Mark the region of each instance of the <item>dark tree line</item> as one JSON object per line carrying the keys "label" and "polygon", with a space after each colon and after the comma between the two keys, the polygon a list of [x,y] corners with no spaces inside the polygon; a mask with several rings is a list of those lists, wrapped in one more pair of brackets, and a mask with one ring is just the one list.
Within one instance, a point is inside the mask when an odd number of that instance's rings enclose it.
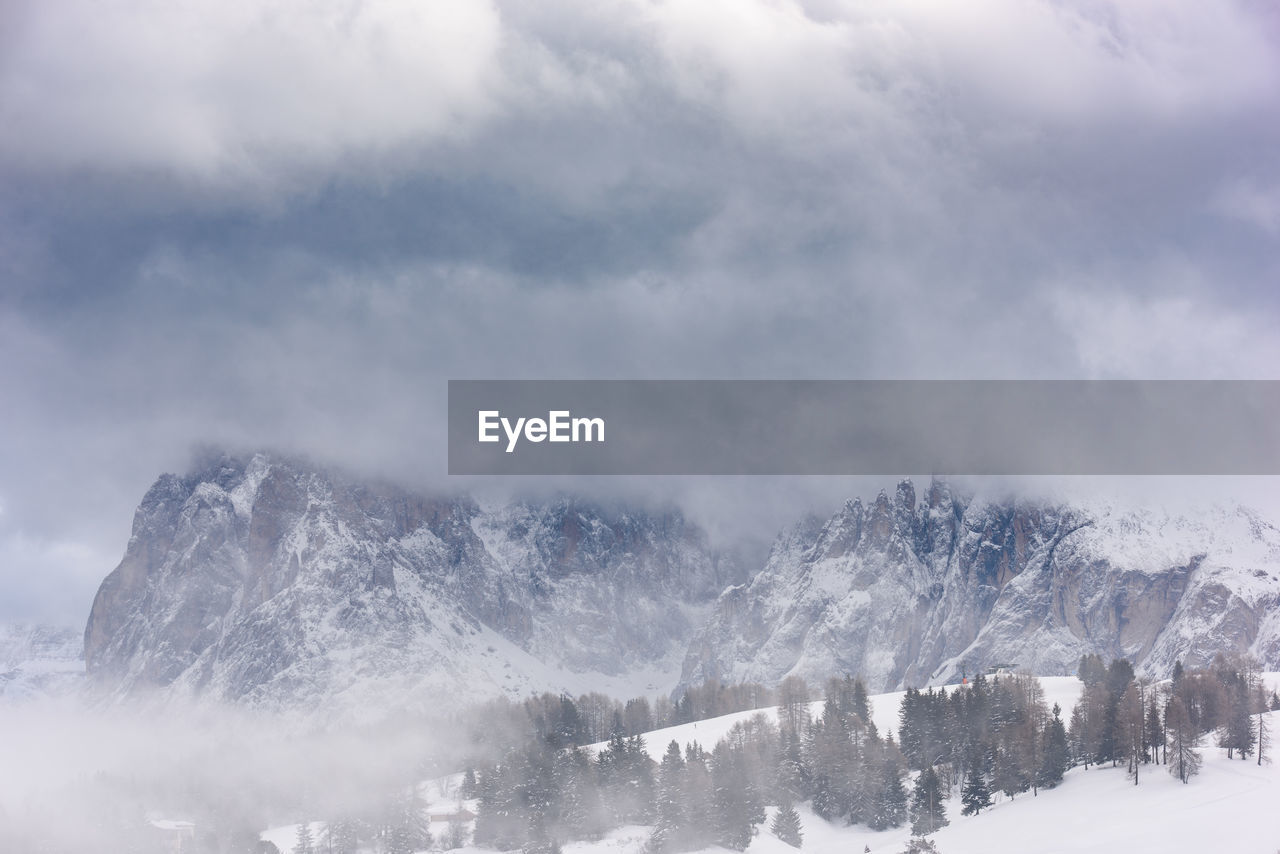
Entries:
{"label": "dark tree line", "polygon": [[821,715],[801,732],[788,731],[785,736],[797,745],[798,768],[792,774],[799,786],[792,794],[812,801],[814,811],[823,818],[864,824],[876,831],[899,826],[907,820],[906,760],[891,734],[881,736],[872,720],[867,692],[860,680],[829,680]]}
{"label": "dark tree line", "polygon": [[1058,705],[1048,710],[1039,681],[1029,675],[1015,674],[988,679],[980,674],[964,687],[923,691],[908,689],[900,711],[900,746],[909,766],[938,776],[944,792],[957,785],[961,787],[962,815],[974,814],[991,805],[993,792],[1000,791],[1012,798],[1020,793],[1058,786],[1069,763],[1066,729]]}
{"label": "dark tree line", "polygon": [[[896,827],[909,820],[914,834],[925,835],[947,825],[945,802],[959,788],[962,814],[974,814],[991,805],[994,791],[1010,796],[1059,785],[1070,762],[1067,732],[1058,706],[1048,710],[1039,682],[1029,675],[1015,674],[989,679],[981,674],[963,687],[907,691],[900,706],[898,739],[880,734],[871,716],[866,690],[858,680],[829,680],[822,714],[791,740],[784,724],[782,773],[795,797],[812,799],[814,811],[826,818],[864,824],[873,829]],[[908,799],[906,782],[909,771],[917,771]],[[780,708],[780,718],[787,721],[786,706]]]}
{"label": "dark tree line", "polygon": [[561,694],[544,693],[516,703],[502,697],[470,710],[460,723],[469,734],[472,755],[477,760],[498,761],[511,745],[534,739],[558,748],[601,743],[618,734],[631,738],[661,728],[772,705],[775,692],[757,683],[724,684],[716,679],[708,679],[700,685],[690,687],[676,702],[662,695],[652,702],[643,697],[623,701],[595,692],[580,695],[576,698]]}
{"label": "dark tree line", "polygon": [[407,854],[432,847],[451,848],[461,847],[463,841],[457,833],[447,834],[442,839],[433,839],[425,810],[425,805],[415,786],[408,785],[388,790],[371,808],[331,816],[324,830],[313,839],[307,822],[299,824],[299,836],[292,850],[293,854],[352,854],[369,846],[387,854]]}
{"label": "dark tree line", "polygon": [[1136,785],[1145,765],[1163,764],[1185,784],[1199,770],[1201,759],[1196,747],[1203,736],[1215,732],[1217,744],[1226,749],[1228,758],[1246,759],[1256,753],[1260,763],[1269,745],[1264,712],[1280,708],[1280,696],[1267,695],[1259,677],[1258,664],[1245,657],[1218,655],[1207,668],[1189,670],[1177,663],[1171,680],[1157,685],[1136,678],[1130,662],[1120,658],[1106,665],[1098,655],[1083,656],[1078,675],[1086,687],[1071,716],[1070,739],[1072,762],[1086,766],[1097,764],[1124,765]]}
{"label": "dark tree line", "polygon": [[[597,838],[609,829],[627,823],[656,824],[655,841],[671,850],[717,842],[743,848],[763,815],[758,789],[745,775],[756,777],[763,761],[757,754],[762,740],[751,726],[735,730],[735,741],[708,753],[691,744],[676,767],[661,767],[648,758],[641,734],[660,728],[772,704],[774,692],[756,683],[725,685],[714,678],[687,690],[679,700],[635,698],[624,703],[597,693],[578,696],[543,694],[515,704],[503,698],[486,704],[468,716],[473,767],[465,773],[464,794],[479,798],[474,842],[504,849],[551,850],[560,840]],[[602,741],[607,745],[595,754],[580,748]]]}
{"label": "dark tree line", "polygon": [[697,744],[669,744],[660,762],[651,761],[639,733],[629,732],[623,705],[615,706],[607,745],[594,755],[578,747],[592,732],[571,698],[543,696],[503,710],[518,713],[524,737],[495,761],[481,761],[472,778],[480,803],[474,841],[501,849],[552,850],[563,840],[595,838],[621,824],[652,824],[651,850],[657,854],[693,850],[712,844],[743,850],[766,817],[765,804],[779,804],[771,830],[782,841],[799,848],[804,836],[792,803],[808,801],[822,818],[881,830],[908,824],[921,836],[947,825],[945,802],[958,790],[965,815],[990,807],[994,791],[1014,795],[1059,784],[1070,760],[1066,728],[1059,708],[1047,709],[1039,683],[1031,676],[1015,675],[989,679],[980,675],[963,688],[907,692],[901,705],[899,738],[877,730],[865,684],[854,678],[829,679],[820,713],[812,716],[810,691],[804,681],[791,676],[773,693],[752,685],[731,690],[711,681],[697,690],[695,698],[672,704],[673,715],[686,708],[716,716],[761,696],[776,698],[778,726],[761,714],[738,724],[709,752]]}
{"label": "dark tree line", "polygon": [[[709,680],[666,708],[641,701],[600,703],[593,694],[575,701],[566,696],[543,695],[520,704],[495,703],[480,718],[487,739],[524,745],[479,763],[481,812],[476,841],[502,848],[547,845],[556,840],[596,836],[621,823],[653,823],[655,851],[679,851],[716,842],[735,849],[745,846],[764,815],[762,805],[807,801],[820,817],[881,830],[910,823],[920,834],[946,825],[945,801],[959,790],[964,814],[989,807],[994,791],[1015,795],[1057,785],[1070,761],[1067,733],[1059,708],[1047,709],[1038,680],[1017,674],[989,679],[981,675],[962,688],[906,692],[900,712],[898,739],[876,729],[865,684],[850,677],[828,680],[820,713],[813,717],[809,687],[798,677],[788,677],[774,692],[757,685],[726,686]],[[708,753],[695,746],[672,745],[661,764],[646,761],[637,729],[717,716],[751,706],[763,697],[777,702],[779,727],[759,720],[736,727],[728,740]],[[596,738],[601,714],[607,712],[611,724],[607,747],[593,758],[573,749]],[[780,827],[791,837],[787,818]],[[585,701],[594,711],[578,708]]]}
{"label": "dark tree line", "polygon": [[500,761],[477,770],[478,813],[474,842],[504,850],[553,851],[562,840],[599,838],[607,830],[624,824],[653,824],[653,851],[682,851],[717,843],[738,850],[744,850],[764,818],[765,782],[776,766],[777,729],[761,715],[738,726],[709,753],[693,742],[683,750],[673,741],[659,764],[650,759],[643,738],[616,732],[595,756],[579,747],[560,749],[544,741],[530,741]]}

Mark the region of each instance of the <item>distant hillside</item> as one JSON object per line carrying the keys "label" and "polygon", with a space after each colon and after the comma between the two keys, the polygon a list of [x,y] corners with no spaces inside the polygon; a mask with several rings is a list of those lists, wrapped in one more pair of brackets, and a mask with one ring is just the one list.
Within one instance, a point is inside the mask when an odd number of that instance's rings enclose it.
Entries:
{"label": "distant hillside", "polygon": [[7,701],[18,701],[61,694],[79,687],[84,673],[83,638],[81,633],[71,629],[36,625],[0,625],[0,699]]}

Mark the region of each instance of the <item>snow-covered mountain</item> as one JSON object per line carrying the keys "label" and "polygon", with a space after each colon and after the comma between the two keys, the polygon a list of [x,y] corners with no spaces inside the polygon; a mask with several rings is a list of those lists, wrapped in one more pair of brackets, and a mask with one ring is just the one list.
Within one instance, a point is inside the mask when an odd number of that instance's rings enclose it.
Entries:
{"label": "snow-covered mountain", "polygon": [[221,457],[183,477],[163,475],[143,498],[123,561],[100,586],[84,637],[89,684],[110,695],[193,693],[261,706],[379,715],[387,709],[546,690],[655,694],[711,676],[775,683],[790,672],[818,682],[830,674],[860,674],[877,691],[941,681],[996,665],[1022,666],[1044,675],[1072,673],[1081,653],[1129,657],[1153,675],[1166,675],[1176,659],[1199,665],[1221,650],[1252,651],[1267,667],[1280,667],[1280,531],[1245,509],[1219,510],[1192,518],[1109,506],[969,498],[935,480],[919,502],[910,481],[866,504],[853,500],[828,521],[806,520],[779,537],[765,565],[754,572],[711,548],[702,532],[677,512],[601,506],[570,497],[483,507],[466,496],[424,496],[387,484],[365,483],[292,460],[260,454],[249,458]]}
{"label": "snow-covered mountain", "polygon": [[860,674],[877,690],[945,681],[996,665],[1020,666],[1044,675],[1072,673],[1082,653],[1127,657],[1152,675],[1167,676],[1176,660],[1203,665],[1218,651],[1249,651],[1272,668],[1280,664],[1280,530],[1246,509],[1216,509],[1194,519],[1151,510],[1133,511],[1106,505],[1058,505],[1025,501],[968,499],[955,495],[945,482],[934,481],[920,502],[910,481],[901,482],[892,498],[882,492],[870,506],[853,500],[825,524],[810,520],[779,537],[765,567],[751,583],[727,590],[691,646],[681,681],[686,684],[711,676],[773,683],[792,672],[819,681],[832,674]]}
{"label": "snow-covered mountain", "polygon": [[141,502],[124,558],[96,595],[84,638],[88,674],[94,687],[121,696],[161,688],[265,706],[330,709],[342,714],[407,704],[435,705],[507,691],[612,689],[628,694],[668,690],[677,677],[688,640],[721,589],[743,579],[737,564],[712,552],[701,532],[675,511],[654,513],[600,507],[570,498],[484,509],[469,498],[418,495],[387,484],[361,483],[319,468],[261,454],[245,459],[223,456],[187,476],[162,475]]}
{"label": "snow-covered mountain", "polygon": [[19,625],[0,625],[0,701],[18,701],[61,694],[78,686],[84,674],[83,639],[80,632],[62,627],[23,624]]}

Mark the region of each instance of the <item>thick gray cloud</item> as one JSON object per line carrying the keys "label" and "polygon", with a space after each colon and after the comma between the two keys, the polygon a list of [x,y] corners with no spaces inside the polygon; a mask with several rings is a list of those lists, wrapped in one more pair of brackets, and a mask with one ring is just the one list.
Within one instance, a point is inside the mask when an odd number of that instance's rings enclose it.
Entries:
{"label": "thick gray cloud", "polygon": [[[80,620],[96,582],[122,551],[134,503],[159,470],[181,468],[193,441],[279,447],[432,484],[444,481],[443,381],[451,377],[803,378],[1278,377],[1280,312],[1280,19],[1272,3],[1002,1],[950,6],[923,2],[470,3],[364,2],[7,2],[0,56],[0,346],[0,615]],[[858,489],[856,484],[625,484],[617,488],[685,494],[708,515],[760,518]]]}

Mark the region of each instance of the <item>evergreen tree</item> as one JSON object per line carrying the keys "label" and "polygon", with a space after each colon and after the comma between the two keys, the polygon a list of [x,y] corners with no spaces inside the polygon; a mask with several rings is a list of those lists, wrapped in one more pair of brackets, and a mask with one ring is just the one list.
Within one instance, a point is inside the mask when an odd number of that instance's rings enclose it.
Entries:
{"label": "evergreen tree", "polygon": [[315,854],[314,841],[310,823],[305,821],[297,826],[296,842],[293,850],[293,854]]}
{"label": "evergreen tree", "polygon": [[785,730],[781,733],[782,743],[775,779],[775,787],[786,799],[806,799],[812,797],[812,791],[809,770],[803,760],[801,752],[801,740],[799,735]]}
{"label": "evergreen tree", "polygon": [[1040,765],[1036,775],[1036,784],[1041,787],[1052,788],[1061,782],[1069,763],[1069,755],[1067,734],[1061,719],[1061,707],[1055,702],[1052,712],[1052,717],[1048,722],[1045,729]]}
{"label": "evergreen tree", "polygon": [[961,814],[966,816],[978,814],[984,808],[992,806],[992,797],[986,781],[979,766],[975,763],[971,767],[963,787],[961,796],[962,808]]}
{"label": "evergreen tree", "polygon": [[598,839],[611,825],[611,818],[602,800],[594,764],[589,753],[579,748],[557,752],[553,767],[554,790],[557,794],[551,823],[548,829],[549,836],[554,839]]}
{"label": "evergreen tree", "polygon": [[[1082,661],[1082,672],[1089,673],[1089,679],[1085,679],[1085,688],[1071,716],[1071,741],[1076,758],[1087,767],[1091,763],[1101,763],[1124,755],[1123,750],[1118,753],[1117,722],[1120,699],[1132,678],[1132,667],[1122,660],[1113,661],[1111,668],[1101,667],[1101,659],[1096,656],[1086,656]],[[1120,693],[1112,693],[1114,687]]]}
{"label": "evergreen tree", "polygon": [[642,737],[638,735],[625,739],[619,729],[610,740],[608,745],[600,754],[597,765],[606,800],[613,805],[616,822],[644,824],[650,821],[654,797],[653,761],[648,757]]}
{"label": "evergreen tree", "polygon": [[1134,673],[1131,663],[1124,659],[1115,659],[1108,668],[1103,683],[1104,690],[1102,724],[1099,742],[1099,761],[1110,760],[1114,766],[1119,759],[1128,758],[1126,733],[1127,727],[1121,711],[1121,703],[1134,678]]}
{"label": "evergreen tree", "polygon": [[650,838],[649,847],[653,852],[662,852],[670,850],[679,850],[686,821],[684,808],[685,784],[685,763],[677,742],[672,739],[660,764],[656,789],[656,801],[654,806],[655,826]]}
{"label": "evergreen tree", "polygon": [[764,820],[764,812],[755,787],[745,772],[741,751],[730,747],[726,741],[721,741],[713,751],[711,766],[713,794],[712,798],[713,808],[712,818],[718,842],[725,847],[740,851],[745,850],[754,835],[756,824]]}
{"label": "evergreen tree", "polygon": [[441,839],[441,848],[447,851],[464,847],[467,842],[465,824],[456,812],[449,820],[445,833]]}
{"label": "evergreen tree", "polygon": [[623,715],[625,727],[630,735],[635,735],[650,731],[655,728],[653,716],[648,702],[644,697],[627,700]]}
{"label": "evergreen tree", "polygon": [[404,854],[430,846],[432,841],[424,803],[415,786],[407,786],[393,791],[383,804],[381,820],[384,838],[388,840],[388,854]]}
{"label": "evergreen tree", "polygon": [[1087,717],[1083,698],[1076,704],[1072,711],[1068,736],[1068,741],[1073,762],[1083,764],[1087,770],[1092,758],[1092,754],[1089,748],[1092,739],[1089,729],[1089,721]]}
{"label": "evergreen tree", "polygon": [[465,799],[475,798],[478,793],[478,789],[477,780],[474,768],[468,767],[465,771],[459,792],[459,796]]}
{"label": "evergreen tree", "polygon": [[1101,656],[1094,654],[1087,654],[1082,656],[1079,664],[1077,677],[1087,686],[1101,683],[1106,677],[1106,666]]}
{"label": "evergreen tree", "polygon": [[909,768],[922,768],[930,761],[923,756],[926,727],[926,701],[924,696],[917,688],[908,688],[905,693],[899,711],[899,739],[900,749],[906,758]]}
{"label": "evergreen tree", "polygon": [[827,698],[822,715],[811,727],[806,744],[808,763],[814,776],[812,788],[814,809],[823,818],[831,820],[850,814],[859,771],[855,747],[847,721],[840,711],[836,700]]}
{"label": "evergreen tree", "polygon": [[790,800],[786,799],[780,805],[771,826],[771,830],[778,839],[791,846],[798,849],[802,847],[802,830],[799,816]]}
{"label": "evergreen tree", "polygon": [[360,844],[360,824],[353,819],[346,817],[341,817],[336,820],[328,823],[325,834],[326,843],[325,854],[331,851],[335,854],[354,854]]}
{"label": "evergreen tree", "polygon": [[860,743],[853,748],[847,760],[849,770],[837,790],[841,796],[841,802],[850,824],[860,823],[871,824],[875,816],[882,808],[880,801],[882,779],[879,774],[885,747],[873,722],[868,722],[864,729],[865,734]]}
{"label": "evergreen tree", "polygon": [[513,749],[503,760],[478,778],[478,809],[473,834],[475,844],[505,850],[517,847],[525,841],[525,825],[518,792],[520,778],[517,772],[519,765],[518,754]]}
{"label": "evergreen tree", "polygon": [[647,823],[651,820],[655,786],[654,772],[656,763],[649,758],[643,737],[639,734],[629,737],[629,764],[630,772],[629,779],[638,807],[630,819],[637,823]]}
{"label": "evergreen tree", "polygon": [[837,796],[828,776],[824,774],[817,777],[814,782],[812,804],[815,814],[828,821],[834,821],[842,812],[842,804]]}
{"label": "evergreen tree", "polygon": [[939,850],[934,842],[930,840],[918,837],[913,837],[908,842],[903,854],[939,854]]}
{"label": "evergreen tree", "polygon": [[384,837],[386,854],[413,854],[415,848],[407,828],[400,825],[389,827]]}
{"label": "evergreen tree", "polygon": [[902,825],[906,821],[908,801],[907,794],[903,782],[903,771],[900,762],[892,755],[888,755],[879,761],[879,772],[873,780],[872,808],[866,824],[873,830],[882,830]]}
{"label": "evergreen tree", "polygon": [[1028,773],[1024,742],[1016,738],[1016,732],[1005,731],[996,749],[993,766],[993,783],[997,789],[1012,798],[1018,793],[1024,792],[1029,788],[1030,780]]}
{"label": "evergreen tree", "polygon": [[848,712],[858,716],[863,722],[870,723],[871,717],[869,697],[866,687],[861,678],[857,678],[853,682],[849,692],[849,705]]}
{"label": "evergreen tree", "polygon": [[933,767],[928,767],[917,776],[913,789],[911,806],[912,834],[919,836],[927,835],[945,826],[949,823],[945,816],[944,797],[939,779]]}
{"label": "evergreen tree", "polygon": [[685,756],[686,770],[686,815],[693,818],[686,828],[686,843],[690,849],[699,849],[711,844],[714,840],[714,826],[710,819],[715,807],[712,775],[708,767],[706,753],[695,743],[687,747]]}

